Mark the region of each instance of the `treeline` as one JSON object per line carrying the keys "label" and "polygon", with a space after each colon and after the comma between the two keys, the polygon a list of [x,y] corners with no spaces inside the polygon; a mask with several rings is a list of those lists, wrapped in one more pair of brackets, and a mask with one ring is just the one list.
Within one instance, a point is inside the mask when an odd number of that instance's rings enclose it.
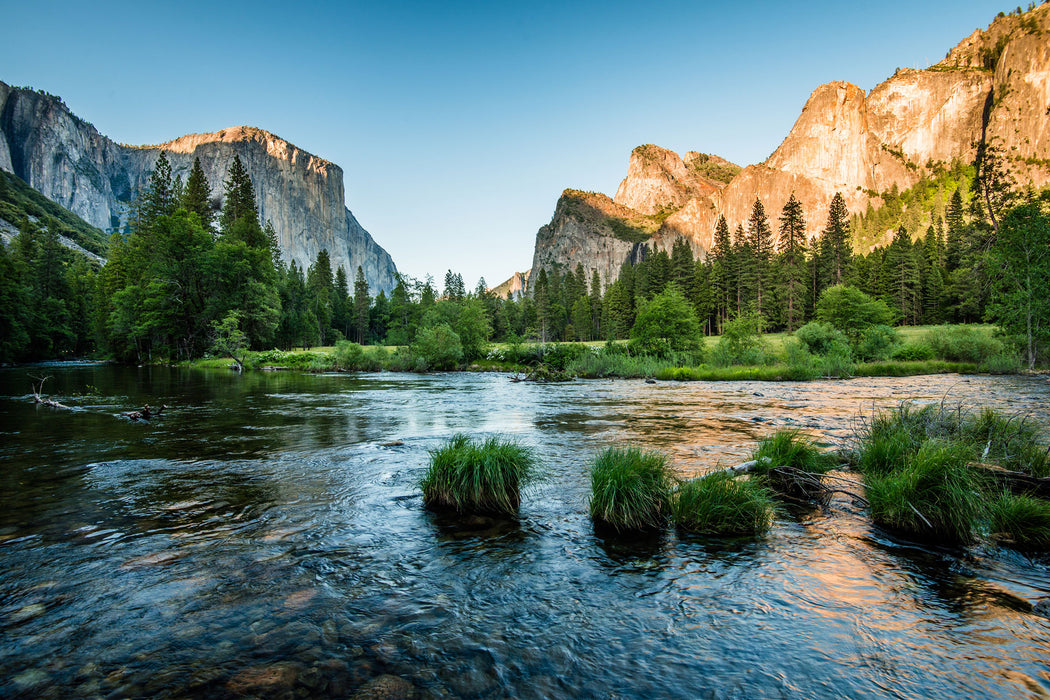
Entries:
{"label": "treeline", "polygon": [[820,235],[807,241],[805,213],[793,194],[772,221],[757,198],[748,221],[731,232],[724,218],[717,222],[712,249],[700,260],[682,238],[666,249],[647,250],[637,265],[625,262],[613,284],[604,285],[596,270],[555,268],[535,270],[527,297],[503,300],[488,292],[483,278],[469,291],[461,275],[449,270],[440,289],[429,275],[423,281],[400,275],[395,289],[372,296],[362,270],[356,269],[352,289],[345,269],[333,267],[324,249],[306,270],[281,261],[273,228],[260,222],[251,181],[238,158],[231,165],[220,212],[213,211],[209,184],[197,161],[185,183],[172,179],[170,165],[162,153],[145,191],[135,200],[125,232],[111,236],[108,263],[99,272],[58,245],[55,234],[27,219],[9,249],[0,253],[0,360],[17,360],[96,352],[127,362],[191,359],[212,352],[229,352],[230,343],[259,350],[335,344],[340,341],[408,347],[434,367],[450,367],[482,356],[488,342],[646,339],[641,347],[663,348],[670,340],[659,332],[676,318],[688,317],[676,335],[722,334],[732,320],[747,318],[765,331],[794,330],[817,318],[818,304],[825,289],[838,285],[855,288],[886,304],[899,325],[994,320],[1029,338],[1033,358],[1050,324],[1042,307],[1031,307],[1023,323],[1008,321],[1007,287],[1002,282],[1025,255],[1008,253],[1001,223],[1014,221],[1006,231],[1042,231],[1047,194],[1018,199],[994,149],[988,149],[972,170],[953,168],[952,177],[974,174],[968,198],[960,185],[920,238],[901,224],[891,243],[862,256],[854,254],[854,230],[842,195],[833,197]]}

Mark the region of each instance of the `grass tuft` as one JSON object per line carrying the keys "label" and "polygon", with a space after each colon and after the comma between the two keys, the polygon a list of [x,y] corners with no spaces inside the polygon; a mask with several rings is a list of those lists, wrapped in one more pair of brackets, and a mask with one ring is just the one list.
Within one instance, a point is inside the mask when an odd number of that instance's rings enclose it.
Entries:
{"label": "grass tuft", "polygon": [[727,474],[717,474],[685,482],[680,487],[672,504],[672,512],[675,524],[681,530],[700,534],[721,535],[757,535],[767,531],[773,519],[774,507],[772,493],[757,480],[747,479],[735,479]]}
{"label": "grass tuft", "polygon": [[989,504],[992,532],[1000,537],[1006,537],[1019,547],[1026,549],[1050,549],[1050,502],[1030,496],[1013,494],[1007,491],[1002,491]]}
{"label": "grass tuft", "polygon": [[976,536],[979,522],[984,514],[984,497],[982,493],[982,479],[970,465],[973,454],[971,446],[932,440],[927,442],[895,469],[883,474],[869,473],[866,478],[866,489],[873,520],[887,528],[918,537],[939,539],[957,543],[971,543]]}
{"label": "grass tuft", "polygon": [[591,495],[589,512],[596,524],[608,526],[618,531],[647,530],[663,527],[669,513],[671,489],[675,479],[666,456],[659,452],[642,450],[636,447],[610,447],[603,450],[596,456],[591,469]]}
{"label": "grass tuft", "polygon": [[517,513],[520,503],[520,488],[537,476],[537,461],[531,449],[511,441],[495,437],[486,438],[483,442],[474,440],[463,434],[457,434],[443,446],[431,452],[428,469],[420,483],[425,505],[435,509],[450,509],[460,513],[492,513],[512,515]]}
{"label": "grass tuft", "polygon": [[825,493],[819,477],[832,469],[833,458],[811,442],[801,431],[794,429],[782,429],[761,441],[751,457],[762,464],[755,473],[778,493],[792,497],[808,499],[822,497]]}

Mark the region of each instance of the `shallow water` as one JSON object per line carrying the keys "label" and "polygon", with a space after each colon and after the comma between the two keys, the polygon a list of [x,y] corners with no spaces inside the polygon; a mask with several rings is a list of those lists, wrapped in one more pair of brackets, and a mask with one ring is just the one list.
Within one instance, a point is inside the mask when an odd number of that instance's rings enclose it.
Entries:
{"label": "shallow water", "polygon": [[[354,693],[411,692],[427,697],[1045,697],[1050,695],[1050,620],[1032,614],[1032,603],[1050,596],[1050,560],[1001,549],[942,549],[901,541],[871,525],[861,505],[838,495],[826,509],[783,513],[767,537],[754,541],[682,537],[612,538],[596,535],[586,515],[587,459],[603,446],[624,441],[668,451],[684,476],[745,459],[756,440],[781,426],[800,426],[827,444],[839,444],[871,409],[909,399],[991,405],[1050,425],[1050,384],[1045,379],[942,376],[801,383],[644,383],[640,381],[581,381],[557,385],[515,384],[496,374],[402,375],[306,375],[58,365],[0,371],[0,697],[343,697]],[[436,516],[423,510],[416,486],[431,450],[456,431],[512,435],[535,447],[546,467],[547,479],[526,493],[518,521]],[[53,375],[46,388],[75,410],[54,412],[31,404],[29,373]],[[152,424],[133,423],[119,416],[144,404],[171,406]]]}

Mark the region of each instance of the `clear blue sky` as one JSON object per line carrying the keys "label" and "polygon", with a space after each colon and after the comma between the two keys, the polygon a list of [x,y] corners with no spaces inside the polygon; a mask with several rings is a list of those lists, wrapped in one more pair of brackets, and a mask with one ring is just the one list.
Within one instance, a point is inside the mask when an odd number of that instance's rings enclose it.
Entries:
{"label": "clear blue sky", "polygon": [[530,266],[536,229],[550,220],[559,193],[568,186],[614,194],[634,146],[651,142],[674,150],[714,152],[742,165],[764,161],[786,135],[814,87],[831,80],[848,80],[868,91],[900,67],[922,67],[940,60],[950,47],[1012,6],[980,0],[785,3],[781,2],[385,2],[74,2],[0,0],[5,35],[0,44],[0,80],[59,94],[74,112],[117,141],[141,145],[242,124],[262,127],[344,168],[348,206],[405,273],[419,277],[429,272],[441,283],[446,268],[461,272],[471,288],[482,274],[491,286]]}

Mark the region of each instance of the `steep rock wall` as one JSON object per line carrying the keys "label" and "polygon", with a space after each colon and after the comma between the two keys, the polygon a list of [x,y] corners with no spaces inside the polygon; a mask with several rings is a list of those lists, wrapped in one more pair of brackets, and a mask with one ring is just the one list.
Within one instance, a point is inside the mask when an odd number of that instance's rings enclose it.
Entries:
{"label": "steep rock wall", "polygon": [[162,149],[167,153],[174,174],[186,179],[197,156],[211,185],[213,203],[218,208],[233,155],[240,157],[253,181],[261,219],[273,222],[284,257],[306,269],[323,247],[328,249],[333,266],[343,266],[351,280],[360,264],[373,293],[395,287],[396,267],[388,254],[369,235],[346,206],[342,171],[337,165],[313,155],[264,130],[242,126],[207,134],[188,135],[157,146],[133,147],[116,144],[70,112],[58,98],[38,92],[12,88],[0,83],[0,168],[13,172],[40,192],[100,228],[112,230],[120,226],[135,191],[145,186]]}

